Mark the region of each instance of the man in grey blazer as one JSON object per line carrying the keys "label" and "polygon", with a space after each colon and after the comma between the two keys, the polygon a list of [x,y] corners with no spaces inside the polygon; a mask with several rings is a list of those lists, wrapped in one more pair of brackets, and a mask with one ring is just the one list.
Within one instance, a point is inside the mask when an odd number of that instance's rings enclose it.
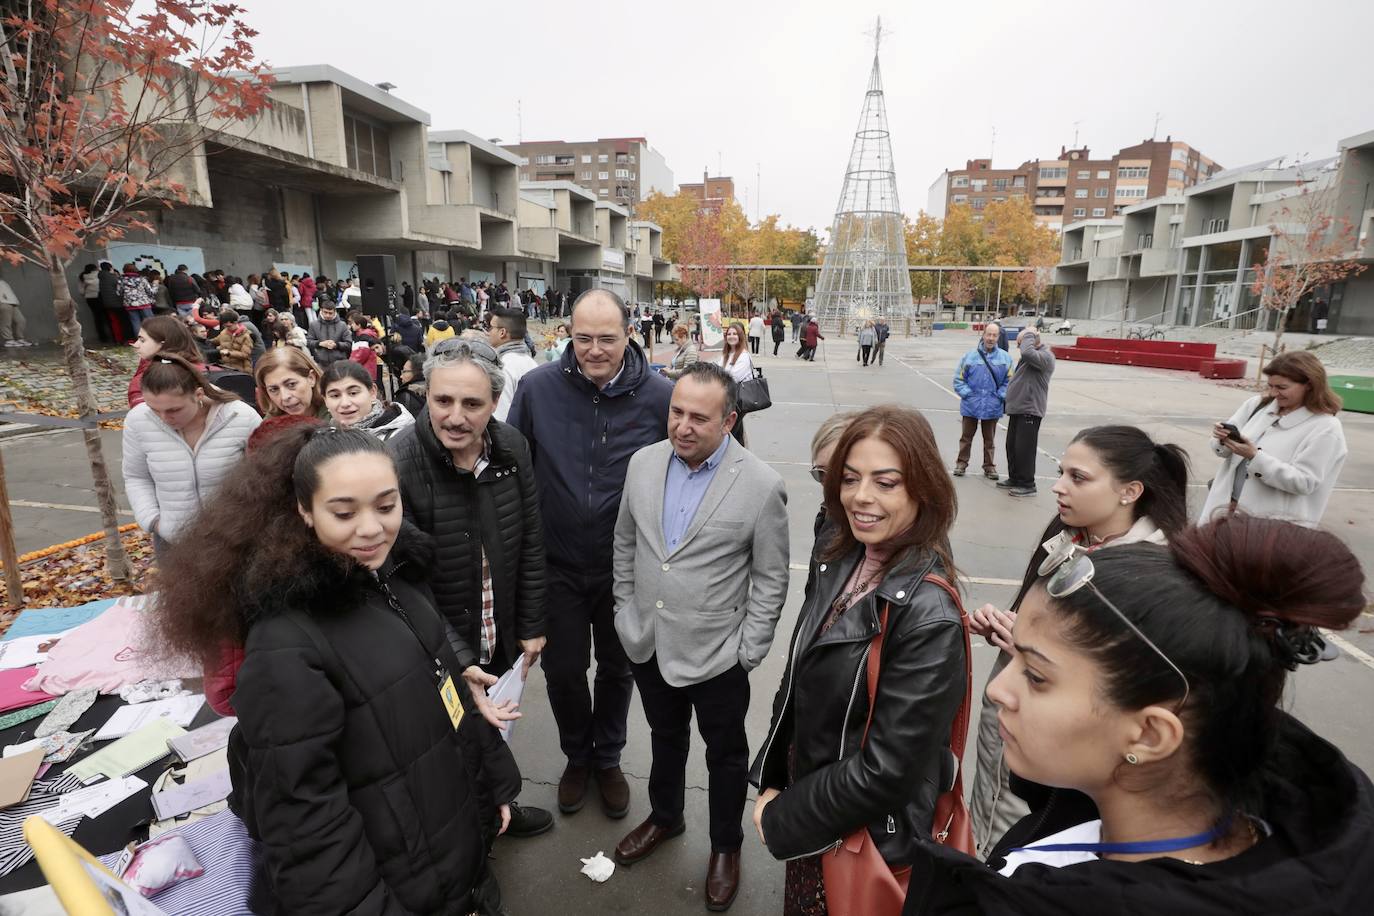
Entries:
{"label": "man in grey blazer", "polygon": [[641,448],[630,460],[614,537],[615,628],[630,660],[652,736],[653,761],[649,783],[651,816],[616,845],[615,860],[628,866],[650,855],[662,841],[682,833],[686,767],[693,709],[705,743],[709,777],[711,851],[705,890],[707,908],[717,912],[729,908],[739,887],[739,858],[749,759],[745,723],[749,700],[748,672],[760,664],[769,650],[788,588],[789,552],[785,488],[778,474],[729,435],[737,418],[738,387],[726,369],[700,361],[687,367],[673,390],[668,422],[668,440]]}

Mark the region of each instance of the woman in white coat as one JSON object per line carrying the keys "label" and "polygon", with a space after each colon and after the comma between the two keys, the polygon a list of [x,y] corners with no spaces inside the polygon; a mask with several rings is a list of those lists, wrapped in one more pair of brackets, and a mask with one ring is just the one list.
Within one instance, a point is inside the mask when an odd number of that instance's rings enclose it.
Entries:
{"label": "woman in white coat", "polygon": [[[1199,519],[1204,522],[1234,506],[1249,514],[1283,519],[1315,527],[1320,521],[1348,452],[1338,415],[1342,403],[1328,383],[1325,368],[1315,355],[1307,351],[1282,353],[1263,368],[1269,382],[1266,395],[1249,398],[1225,423],[1214,426],[1212,450],[1224,460],[1211,485]],[[1239,438],[1234,438],[1226,424],[1236,428]]]}
{"label": "woman in white coat", "polygon": [[155,550],[160,553],[188,525],[231,470],[242,458],[248,438],[260,423],[258,413],[232,393],[212,385],[188,360],[176,355],[156,355],[142,378],[143,402],[128,413],[123,434],[123,473],[126,492],[138,524],[152,536]]}
{"label": "woman in white coat", "polygon": [[[737,321],[728,325],[724,333],[724,344],[719,364],[730,372],[736,383],[741,384],[753,377],[754,370],[747,340],[747,333],[744,324]],[[732,433],[741,445],[747,446],[743,425],[744,418],[742,414],[737,419]]]}

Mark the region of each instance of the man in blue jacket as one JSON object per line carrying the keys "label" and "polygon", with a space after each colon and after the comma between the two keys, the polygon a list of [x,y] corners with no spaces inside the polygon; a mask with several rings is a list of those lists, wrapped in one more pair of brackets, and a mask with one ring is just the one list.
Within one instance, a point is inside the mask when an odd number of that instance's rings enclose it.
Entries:
{"label": "man in blue jacket", "polygon": [[981,428],[983,447],[983,475],[992,480],[998,480],[995,457],[995,439],[997,422],[1002,416],[1012,366],[1009,354],[998,346],[1001,328],[997,322],[990,322],[984,327],[979,344],[963,356],[955,371],[953,382],[955,390],[961,399],[962,433],[953,476],[963,476],[966,472],[975,433]]}
{"label": "man in blue jacket", "polygon": [[[629,338],[630,318],[623,301],[609,290],[589,290],[577,298],[571,313],[571,342],[557,362],[545,363],[523,375],[506,421],[522,433],[530,447],[545,533],[547,594],[546,645],[542,656],[550,703],[567,763],[557,791],[560,810],[568,815],[581,809],[588,781],[595,777],[606,815],[623,818],[629,809],[629,788],[619,766],[634,683],[629,661],[615,629],[612,566],[614,530],[630,457],[642,447],[665,439],[673,384],[650,369],[642,349]],[[594,647],[597,666],[594,693],[588,690],[586,675]]]}

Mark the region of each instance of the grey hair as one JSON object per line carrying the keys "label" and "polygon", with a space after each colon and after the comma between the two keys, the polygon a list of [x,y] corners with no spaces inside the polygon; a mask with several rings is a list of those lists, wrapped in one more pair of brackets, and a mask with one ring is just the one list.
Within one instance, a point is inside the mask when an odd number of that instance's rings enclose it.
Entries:
{"label": "grey hair", "polygon": [[423,374],[427,386],[432,380],[432,376],[435,370],[445,368],[453,368],[468,364],[476,365],[486,373],[490,382],[493,401],[498,401],[506,383],[506,376],[500,365],[475,356],[469,351],[454,349],[450,350],[442,350],[429,356],[423,364]]}
{"label": "grey hair", "polygon": [[731,413],[737,413],[739,409],[739,386],[729,371],[715,363],[699,361],[685,367],[679,377],[678,382],[686,378],[693,378],[700,382],[721,384],[725,392],[725,400],[722,413],[722,418],[728,417]]}

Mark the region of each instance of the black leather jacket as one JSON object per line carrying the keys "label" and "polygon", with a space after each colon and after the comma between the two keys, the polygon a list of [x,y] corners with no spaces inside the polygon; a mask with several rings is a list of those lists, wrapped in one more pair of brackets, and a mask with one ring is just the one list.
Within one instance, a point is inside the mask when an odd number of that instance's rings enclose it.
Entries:
{"label": "black leather jacket", "polygon": [[[853,606],[818,640],[820,624],[863,554],[857,547],[849,557],[831,563],[812,560],[804,603],[791,644],[783,682],[777,694],[769,734],[753,766],[750,780],[758,787],[784,790],[764,811],[763,829],[770,854],[782,860],[823,852],[860,826],[867,826],[885,860],[896,867],[914,862],[918,843],[930,843],[935,800],[953,781],[955,761],[948,748],[951,727],[965,691],[965,665],[962,627],[958,609],[943,588],[922,581],[924,574],[944,572],[933,554],[921,553],[899,562],[877,589]],[[868,714],[866,663],[871,641],[878,632],[882,602],[890,606],[872,724],[865,742],[864,729]],[[788,756],[794,756],[789,779]]]}

